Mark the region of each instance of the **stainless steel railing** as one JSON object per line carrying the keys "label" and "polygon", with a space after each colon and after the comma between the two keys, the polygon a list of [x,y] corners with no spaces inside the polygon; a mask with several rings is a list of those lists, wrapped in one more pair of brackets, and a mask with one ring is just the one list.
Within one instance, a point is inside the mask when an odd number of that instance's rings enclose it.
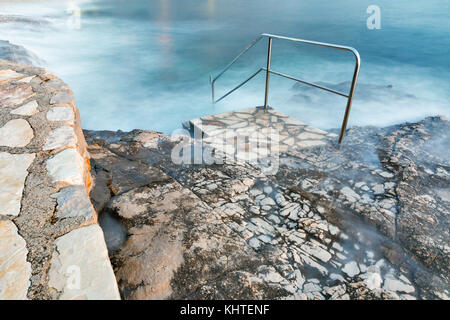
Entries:
{"label": "stainless steel railing", "polygon": [[[210,74],[210,79],[212,91],[212,99],[213,103],[217,103],[247,83],[262,71],[266,71],[264,108],[267,109],[268,107],[269,80],[270,74],[278,75],[325,91],[342,96],[347,98],[347,103],[339,137],[339,143],[341,143],[343,139],[348,121],[351,105],[352,103],[360,67],[360,56],[357,50],[351,47],[344,46],[333,44],[307,40],[293,38],[269,34],[265,34],[260,35],[238,54],[218,75],[214,77]],[[355,58],[355,66],[350,89],[348,94],[344,93],[316,84],[312,83],[275,71],[271,69],[271,60],[272,42],[273,38],[324,47],[351,52]],[[215,83],[240,57],[263,38],[268,38],[268,48],[266,68],[260,68],[249,77],[234,88],[216,100],[215,97]]]}

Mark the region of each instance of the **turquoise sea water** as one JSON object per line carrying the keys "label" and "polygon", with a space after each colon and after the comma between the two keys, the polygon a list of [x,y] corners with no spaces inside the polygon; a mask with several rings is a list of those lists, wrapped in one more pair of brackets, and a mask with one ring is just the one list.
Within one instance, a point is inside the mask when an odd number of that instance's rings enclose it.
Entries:
{"label": "turquoise sea water", "polygon": [[[231,59],[260,33],[270,33],[353,46],[361,53],[362,65],[355,100],[350,117],[350,125],[387,125],[401,122],[418,120],[428,115],[450,115],[450,0],[415,1],[359,0],[340,1],[260,0],[100,0],[94,1],[0,2],[0,15],[29,16],[33,20],[19,19],[0,22],[0,38],[25,47],[39,56],[44,62],[44,66],[54,71],[73,88],[85,129],[131,130],[135,128],[150,129],[171,133],[183,121],[204,115],[256,106],[263,103],[264,77],[262,73],[246,86],[218,104],[212,105],[210,99],[209,72],[218,73]],[[338,84],[351,79],[353,59],[350,54],[274,40],[271,68],[304,79],[346,89],[346,84]],[[323,129],[339,127],[344,113],[346,99],[302,86],[295,86],[292,81],[272,76],[269,104],[279,111]],[[236,85],[265,63],[266,41],[259,44],[217,82],[217,96]],[[378,5],[381,10],[381,30],[369,30],[365,24],[369,14],[365,11],[369,5]]]}

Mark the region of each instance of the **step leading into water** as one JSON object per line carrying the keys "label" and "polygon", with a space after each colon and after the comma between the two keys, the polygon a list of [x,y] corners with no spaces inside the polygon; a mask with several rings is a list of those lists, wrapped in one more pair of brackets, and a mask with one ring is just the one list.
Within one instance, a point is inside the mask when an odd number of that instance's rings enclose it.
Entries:
{"label": "step leading into water", "polygon": [[[281,153],[286,152],[292,149],[301,149],[322,146],[333,143],[333,141],[337,141],[337,135],[308,125],[300,121],[271,109],[253,108],[212,115],[190,120],[189,123],[191,128],[203,137],[203,143],[209,144],[217,149],[228,153],[232,152],[239,153],[239,148],[248,153],[254,152],[262,156],[272,152],[276,143],[277,152]],[[267,139],[269,148],[261,148],[261,141]],[[253,143],[259,142],[257,147]],[[183,124],[187,127],[187,122]],[[236,147],[233,150],[232,145]]]}

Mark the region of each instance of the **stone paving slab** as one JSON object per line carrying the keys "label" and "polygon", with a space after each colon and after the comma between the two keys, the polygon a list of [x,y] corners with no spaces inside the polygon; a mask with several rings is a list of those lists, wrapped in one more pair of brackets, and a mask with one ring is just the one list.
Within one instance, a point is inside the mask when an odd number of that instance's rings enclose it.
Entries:
{"label": "stone paving slab", "polygon": [[33,154],[11,154],[4,152],[0,152],[0,216],[17,216],[20,211],[20,205],[26,177],[28,173],[27,170],[36,156]]}
{"label": "stone paving slab", "polygon": [[25,240],[18,234],[17,229],[14,223],[8,220],[0,221],[0,300],[14,299],[14,300],[26,298],[27,291],[29,284],[29,278],[31,274],[31,265],[26,259],[28,251],[26,248]]}
{"label": "stone paving slab", "polygon": [[81,299],[109,300],[120,299],[114,274],[111,271],[107,249],[104,245],[104,235],[99,225],[96,224],[77,229],[57,239],[55,243],[57,248],[54,253],[51,262],[51,267],[49,273],[50,279],[49,286],[62,293],[60,299],[68,300]]}
{"label": "stone paving slab", "polygon": [[[203,137],[203,142],[208,144],[217,149],[226,153],[234,153],[238,159],[249,160],[256,158],[267,157],[274,153],[278,154],[293,149],[301,149],[322,146],[329,144],[337,140],[337,135],[315,128],[295,119],[271,109],[265,110],[261,108],[250,108],[242,110],[207,116],[191,120],[188,122],[194,130],[202,133]],[[269,142],[269,149],[260,146],[261,139]]]}
{"label": "stone paving slab", "polygon": [[[81,127],[80,117],[71,89],[53,74],[43,69],[20,65],[0,60],[0,300],[7,299],[120,299],[116,281],[109,259],[103,234],[97,223],[97,215],[88,197],[92,184],[90,169],[90,159]],[[80,286],[73,286],[73,272],[79,270]]]}

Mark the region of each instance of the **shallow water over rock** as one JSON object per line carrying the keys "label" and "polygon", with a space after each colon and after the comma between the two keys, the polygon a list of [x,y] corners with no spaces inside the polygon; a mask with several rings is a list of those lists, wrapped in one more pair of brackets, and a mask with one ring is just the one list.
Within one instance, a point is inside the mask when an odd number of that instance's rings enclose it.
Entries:
{"label": "shallow water over rock", "polygon": [[[176,142],[164,135],[149,131],[136,130],[129,133],[119,133],[114,143],[107,143],[101,136],[113,137],[114,133],[85,132],[93,159],[93,174],[97,177],[108,173],[110,182],[104,184],[103,193],[109,195],[102,200],[100,189],[92,196],[93,202],[103,202],[103,210],[117,217],[128,231],[127,241],[111,256],[123,299],[183,298],[224,299],[285,298],[290,299],[449,299],[449,203],[442,199],[442,191],[448,187],[449,160],[427,149],[427,142],[436,136],[447,137],[449,121],[435,116],[418,123],[406,124],[379,129],[368,127],[355,127],[350,130],[341,149],[329,146],[295,150],[282,154],[280,169],[275,175],[265,175],[255,167],[244,163],[230,163],[207,165],[176,165],[171,162],[170,151]],[[144,179],[136,180],[137,172],[143,172]],[[128,169],[115,164],[129,162]],[[367,150],[372,150],[374,155],[367,157]]]}

